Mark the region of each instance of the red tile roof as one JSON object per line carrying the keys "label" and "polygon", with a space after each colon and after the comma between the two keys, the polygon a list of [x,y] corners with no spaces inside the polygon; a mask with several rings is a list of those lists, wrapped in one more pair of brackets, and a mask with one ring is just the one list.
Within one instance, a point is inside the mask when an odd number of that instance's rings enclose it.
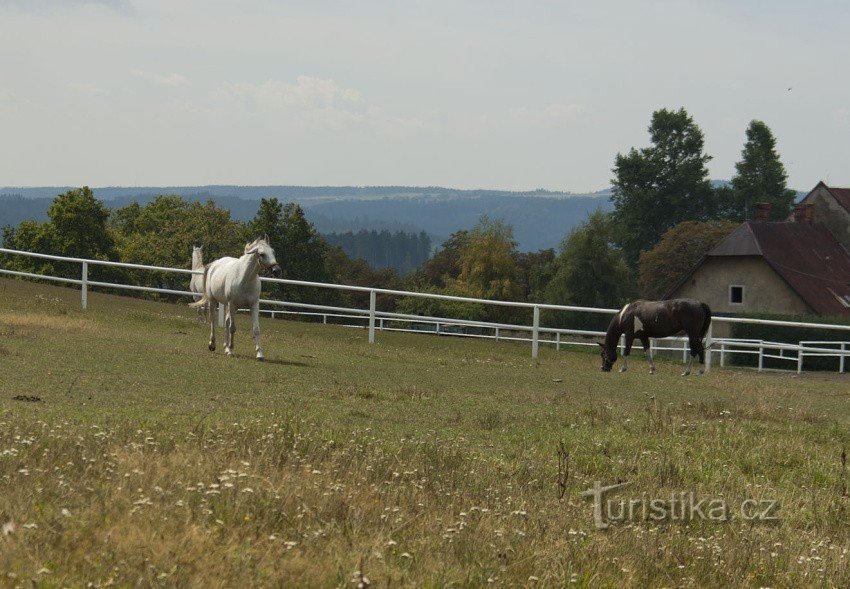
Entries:
{"label": "red tile roof", "polygon": [[846,210],[850,211],[850,188],[841,188],[824,186],[834,197]]}
{"label": "red tile roof", "polygon": [[813,311],[821,315],[834,316],[850,316],[850,306],[845,306],[841,300],[850,305],[850,256],[825,226],[819,223],[775,222],[755,222],[749,221],[744,223],[708,253],[708,257],[741,256],[761,256],[773,268]]}

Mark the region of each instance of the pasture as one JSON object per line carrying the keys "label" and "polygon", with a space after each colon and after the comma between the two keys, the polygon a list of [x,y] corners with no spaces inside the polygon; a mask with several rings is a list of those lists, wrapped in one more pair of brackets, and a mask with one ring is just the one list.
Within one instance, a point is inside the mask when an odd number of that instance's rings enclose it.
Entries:
{"label": "pasture", "polygon": [[[265,364],[254,361],[249,316],[238,315],[235,360],[206,350],[208,331],[189,307],[90,293],[88,312],[79,311],[79,291],[14,280],[0,280],[0,586],[239,586],[340,587],[605,586],[850,586],[850,479],[840,455],[850,444],[850,380],[834,375],[763,374],[717,369],[702,377],[680,378],[681,364],[662,361],[652,377],[640,351],[633,354],[629,373],[600,373],[598,354],[541,349],[539,360],[531,360],[524,344],[381,332],[370,347],[364,330],[261,319]],[[778,522],[627,521],[598,532],[592,518],[593,506],[578,495],[596,482],[631,482],[620,497],[666,497],[685,491],[737,505],[746,499],[779,500]],[[559,475],[558,448],[566,452]]]}

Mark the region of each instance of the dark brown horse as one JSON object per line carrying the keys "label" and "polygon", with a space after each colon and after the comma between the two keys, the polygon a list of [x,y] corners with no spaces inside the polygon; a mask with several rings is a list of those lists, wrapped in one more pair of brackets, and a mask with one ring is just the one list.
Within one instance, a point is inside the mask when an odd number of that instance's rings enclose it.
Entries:
{"label": "dark brown horse", "polygon": [[[600,342],[602,361],[602,370],[609,372],[617,359],[617,346],[621,335],[625,334],[625,344],[623,354],[623,365],[619,372],[627,371],[627,360],[635,338],[640,339],[650,366],[650,374],[655,373],[655,368],[650,347],[650,338],[661,338],[683,333],[688,336],[690,348],[690,361],[683,375],[690,375],[695,357],[699,355],[699,362],[705,365],[705,351],[703,339],[711,323],[711,309],[704,303],[691,299],[673,299],[661,301],[649,301],[639,300],[628,304],[610,321],[604,344]],[[703,373],[704,369],[700,367],[699,374]]]}

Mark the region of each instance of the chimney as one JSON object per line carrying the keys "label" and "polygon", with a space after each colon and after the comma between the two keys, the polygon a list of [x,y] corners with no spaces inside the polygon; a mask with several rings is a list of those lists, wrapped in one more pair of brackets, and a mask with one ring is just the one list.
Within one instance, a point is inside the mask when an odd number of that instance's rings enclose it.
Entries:
{"label": "chimney", "polygon": [[804,216],[805,222],[809,223],[813,222],[815,203],[806,203],[802,206],[804,206]]}
{"label": "chimney", "polygon": [[759,222],[767,222],[770,220],[771,204],[763,202],[755,203],[754,216],[754,221]]}
{"label": "chimney", "polygon": [[810,203],[802,203],[794,206],[793,217],[795,222],[800,223],[812,223],[813,219],[813,214],[814,204]]}

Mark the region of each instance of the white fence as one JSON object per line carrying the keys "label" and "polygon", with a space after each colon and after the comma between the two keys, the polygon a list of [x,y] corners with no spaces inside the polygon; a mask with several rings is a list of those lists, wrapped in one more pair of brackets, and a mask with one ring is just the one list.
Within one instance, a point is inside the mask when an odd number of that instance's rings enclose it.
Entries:
{"label": "white fence", "polygon": [[[262,312],[272,316],[285,315],[321,317],[325,323],[330,318],[347,321],[346,325],[368,329],[368,342],[374,344],[376,331],[425,332],[458,336],[531,343],[531,357],[537,358],[540,344],[551,345],[558,349],[564,346],[596,346],[595,342],[587,339],[605,336],[604,332],[573,329],[546,328],[540,325],[540,310],[567,311],[610,315],[620,311],[616,309],[479,299],[458,296],[262,277],[263,282],[369,294],[369,309],[360,309],[262,299]],[[850,352],[850,342],[822,341],[802,341],[797,344],[728,338],[714,339],[711,326],[706,335],[706,369],[711,367],[713,350],[719,350],[721,367],[730,354],[758,354],[758,369],[764,369],[764,359],[769,358],[794,363],[798,372],[803,371],[805,357],[835,357],[839,359],[839,372],[845,372],[845,361]],[[377,294],[529,309],[533,312],[531,325],[517,325],[438,317],[432,317],[380,311],[376,307]],[[193,270],[60,256],[0,248],[0,253],[81,264],[80,279],[76,279],[16,271],[0,267],[1,274],[79,285],[81,289],[81,307],[85,310],[88,305],[88,288],[92,286],[187,296],[193,296],[189,291],[94,281],[87,276],[91,265],[183,274],[201,273]],[[807,323],[736,317],[713,317],[713,323],[739,323],[825,329],[850,332],[850,325]],[[683,361],[688,360],[687,338],[672,337],[651,341],[652,351],[682,352]],[[472,327],[481,333],[464,332]],[[218,316],[221,323],[222,308]],[[434,326],[426,330],[423,326]]]}

